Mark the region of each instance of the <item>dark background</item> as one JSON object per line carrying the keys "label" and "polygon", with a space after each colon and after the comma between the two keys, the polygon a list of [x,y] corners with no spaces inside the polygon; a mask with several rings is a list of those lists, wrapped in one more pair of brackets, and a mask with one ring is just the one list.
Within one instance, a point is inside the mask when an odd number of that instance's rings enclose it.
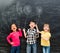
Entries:
{"label": "dark background", "polygon": [[[51,38],[51,53],[59,53],[60,51],[60,32],[59,34],[60,30],[59,31],[60,27],[60,0],[0,0],[0,53],[10,53],[10,45],[7,43],[6,38],[7,36],[10,32],[10,25],[13,23],[17,24],[17,26],[23,29],[24,28],[28,29],[26,28],[28,28],[28,24],[30,20],[33,20],[37,22],[35,23],[37,23],[40,30],[42,30],[44,22],[45,23],[49,23],[50,25],[52,37]],[[26,39],[25,40],[24,35],[21,39],[21,53],[25,53],[26,51],[26,41],[25,43]],[[38,47],[38,53],[42,53],[42,49],[40,45],[40,38],[38,38],[37,41],[38,45],[37,43]]]}

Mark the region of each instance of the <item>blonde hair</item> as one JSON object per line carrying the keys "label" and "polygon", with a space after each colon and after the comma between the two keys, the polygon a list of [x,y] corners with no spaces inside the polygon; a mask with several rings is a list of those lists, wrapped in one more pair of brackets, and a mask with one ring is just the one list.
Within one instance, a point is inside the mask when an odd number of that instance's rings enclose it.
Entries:
{"label": "blonde hair", "polygon": [[48,26],[49,30],[48,30],[50,33],[50,28],[49,24],[45,23],[47,24],[44,24],[44,28],[46,26]]}

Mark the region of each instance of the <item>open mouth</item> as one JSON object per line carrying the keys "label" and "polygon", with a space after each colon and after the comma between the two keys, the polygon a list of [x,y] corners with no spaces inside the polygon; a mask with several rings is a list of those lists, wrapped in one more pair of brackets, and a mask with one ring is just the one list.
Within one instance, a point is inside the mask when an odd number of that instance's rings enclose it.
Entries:
{"label": "open mouth", "polygon": [[12,28],[15,29],[17,28]]}

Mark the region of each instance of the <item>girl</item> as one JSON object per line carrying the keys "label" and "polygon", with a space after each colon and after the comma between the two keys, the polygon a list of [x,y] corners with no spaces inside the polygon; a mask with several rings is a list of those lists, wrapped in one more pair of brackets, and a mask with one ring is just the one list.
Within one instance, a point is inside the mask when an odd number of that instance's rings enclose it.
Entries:
{"label": "girl", "polygon": [[22,36],[21,28],[20,30],[19,28],[17,32],[17,28],[16,24],[12,24],[11,27],[12,33],[11,33],[7,36],[7,40],[12,47],[11,48],[11,53],[20,53],[20,41],[19,37],[23,37]]}
{"label": "girl", "polygon": [[39,31],[37,25],[36,27],[38,32],[41,33],[41,45],[43,48],[43,53],[50,53],[50,38],[51,36],[49,24],[44,24],[43,29],[43,31]]}

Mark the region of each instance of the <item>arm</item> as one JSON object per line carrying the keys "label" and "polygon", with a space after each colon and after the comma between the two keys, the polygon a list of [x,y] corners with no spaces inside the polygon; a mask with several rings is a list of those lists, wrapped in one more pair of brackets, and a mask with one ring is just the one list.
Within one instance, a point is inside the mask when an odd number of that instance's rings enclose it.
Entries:
{"label": "arm", "polygon": [[51,36],[50,32],[49,34],[49,38],[48,36],[47,40],[50,40]]}
{"label": "arm", "polygon": [[47,41],[48,40],[50,39],[43,37],[40,37]]}
{"label": "arm", "polygon": [[19,30],[20,37],[22,37],[22,31],[19,27],[18,31]]}
{"label": "arm", "polygon": [[43,38],[47,41],[50,40],[50,36],[49,38]]}
{"label": "arm", "polygon": [[37,24],[36,23],[36,28],[38,33],[41,33],[38,28]]}
{"label": "arm", "polygon": [[26,39],[27,37],[26,34],[27,36],[25,29],[23,29],[24,35]]}
{"label": "arm", "polygon": [[7,37],[7,40],[9,44],[13,44],[13,41],[12,43],[10,39],[12,35],[10,33]]}
{"label": "arm", "polygon": [[48,40],[49,40],[51,36],[50,33],[48,38],[47,36],[47,38],[42,35],[41,38],[42,38],[47,41]]}

